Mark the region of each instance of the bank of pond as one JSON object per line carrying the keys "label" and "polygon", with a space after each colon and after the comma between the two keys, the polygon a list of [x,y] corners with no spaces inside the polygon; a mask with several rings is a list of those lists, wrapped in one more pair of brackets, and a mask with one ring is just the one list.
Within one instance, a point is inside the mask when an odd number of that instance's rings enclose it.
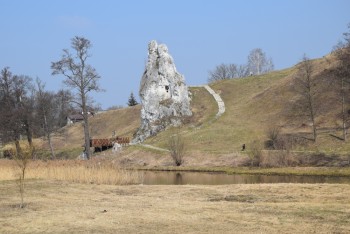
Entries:
{"label": "bank of pond", "polygon": [[275,183],[333,183],[350,184],[350,176],[326,176],[304,175],[272,175],[250,174],[230,174],[214,172],[199,172],[177,171],[155,171],[147,170],[141,172],[143,175],[143,184],[148,185],[184,185],[188,184],[209,185],[241,184],[252,184]]}

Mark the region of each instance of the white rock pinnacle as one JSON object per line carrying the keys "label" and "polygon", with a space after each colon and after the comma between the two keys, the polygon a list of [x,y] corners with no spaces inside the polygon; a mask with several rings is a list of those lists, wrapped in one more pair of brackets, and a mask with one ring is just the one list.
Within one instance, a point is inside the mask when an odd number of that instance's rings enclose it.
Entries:
{"label": "white rock pinnacle", "polygon": [[190,109],[190,99],[188,89],[185,83],[184,77],[176,71],[175,65],[171,56],[168,52],[167,46],[163,44],[158,45],[156,41],[151,41],[148,46],[148,60],[140,85],[140,95],[142,107],[141,112],[141,126],[135,136],[134,142],[142,142],[148,137],[156,134],[170,125],[177,126],[181,124],[184,117],[193,115]]}

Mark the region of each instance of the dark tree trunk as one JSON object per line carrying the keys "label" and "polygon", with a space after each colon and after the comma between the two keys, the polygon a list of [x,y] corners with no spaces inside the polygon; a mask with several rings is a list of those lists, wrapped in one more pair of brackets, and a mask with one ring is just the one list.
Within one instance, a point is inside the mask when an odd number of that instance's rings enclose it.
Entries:
{"label": "dark tree trunk", "polygon": [[52,160],[55,159],[55,155],[51,139],[51,135],[47,120],[47,118],[45,112],[44,113],[44,122],[45,130],[46,134],[50,149],[51,154],[51,158]]}
{"label": "dark tree trunk", "polygon": [[347,139],[346,123],[346,119],[345,104],[345,91],[344,82],[344,78],[342,78],[341,83],[341,87],[342,103],[342,124],[343,138],[345,142]]}
{"label": "dark tree trunk", "polygon": [[89,124],[88,113],[86,105],[86,98],[84,93],[82,93],[82,107],[84,122],[84,129],[85,147],[85,154],[88,160],[89,158],[90,160],[90,139],[89,128]]}

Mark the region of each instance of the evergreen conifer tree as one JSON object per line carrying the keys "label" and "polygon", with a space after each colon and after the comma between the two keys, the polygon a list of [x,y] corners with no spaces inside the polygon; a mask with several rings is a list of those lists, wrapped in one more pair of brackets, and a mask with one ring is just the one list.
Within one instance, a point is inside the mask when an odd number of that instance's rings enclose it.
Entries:
{"label": "evergreen conifer tree", "polygon": [[128,100],[128,106],[134,106],[138,104],[138,103],[135,98],[133,93],[132,91]]}

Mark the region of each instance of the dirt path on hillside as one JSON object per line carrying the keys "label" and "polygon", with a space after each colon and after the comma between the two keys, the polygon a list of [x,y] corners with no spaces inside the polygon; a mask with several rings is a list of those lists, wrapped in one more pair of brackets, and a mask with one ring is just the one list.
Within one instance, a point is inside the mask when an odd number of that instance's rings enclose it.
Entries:
{"label": "dirt path on hillside", "polygon": [[[225,114],[225,104],[220,95],[215,92],[209,85],[206,85],[202,86],[197,86],[200,87],[204,87],[213,97],[217,103],[218,107],[218,111],[215,117],[217,120],[224,112]],[[138,144],[141,146],[148,148],[154,149],[156,150],[170,152],[168,151],[170,150],[161,148],[146,144]]]}
{"label": "dirt path on hillside", "polygon": [[212,88],[207,85],[202,86],[213,96],[218,105],[218,111],[216,115],[216,118],[219,118],[225,111],[225,104],[223,100],[221,98],[219,94],[215,93],[215,92]]}

